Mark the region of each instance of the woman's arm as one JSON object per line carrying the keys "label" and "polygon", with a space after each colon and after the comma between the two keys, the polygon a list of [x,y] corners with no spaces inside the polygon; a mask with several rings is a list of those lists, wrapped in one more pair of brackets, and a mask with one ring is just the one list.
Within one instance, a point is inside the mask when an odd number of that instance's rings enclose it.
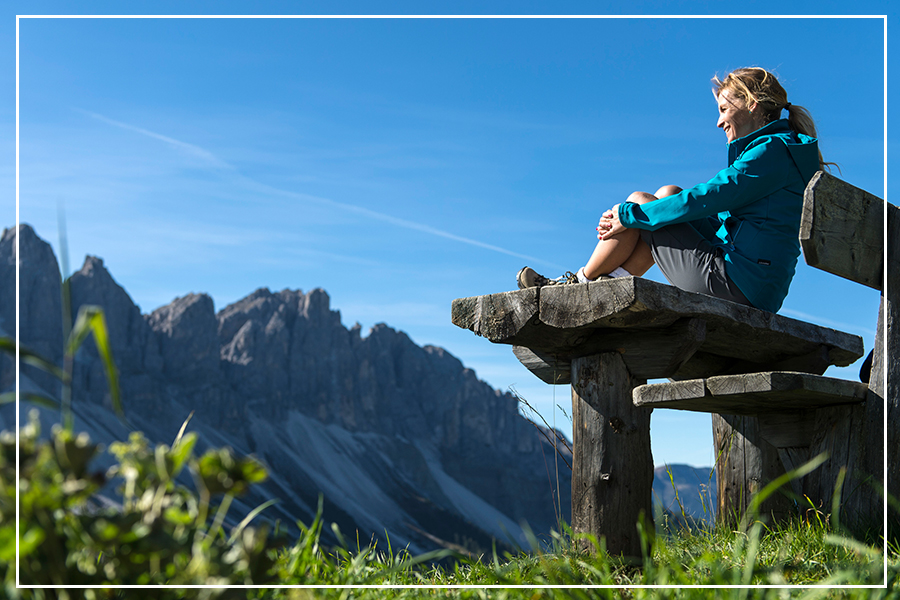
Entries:
{"label": "woman's arm", "polygon": [[788,185],[798,173],[785,144],[779,137],[764,137],[747,148],[733,164],[719,172],[709,181],[668,197],[643,205],[626,202],[618,205],[617,220],[622,227],[655,230],[670,224],[686,222],[736,209],[756,201]]}

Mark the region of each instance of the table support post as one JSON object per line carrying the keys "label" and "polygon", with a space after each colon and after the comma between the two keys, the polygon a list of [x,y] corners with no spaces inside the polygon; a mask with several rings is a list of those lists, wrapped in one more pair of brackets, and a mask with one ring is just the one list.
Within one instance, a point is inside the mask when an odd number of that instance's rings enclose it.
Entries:
{"label": "table support post", "polygon": [[[637,527],[638,521],[643,517],[649,529],[653,528],[652,499],[653,465],[650,442],[650,409],[635,407],[632,402],[632,389],[646,382],[632,378],[619,353],[602,353],[572,360],[573,442],[572,527],[575,534],[591,534],[599,540],[604,537],[609,554],[641,557],[641,542]],[[578,546],[584,550],[593,548],[590,541],[583,541]]]}
{"label": "table support post", "polygon": [[[751,498],[767,484],[786,473],[778,449],[762,438],[758,417],[742,415],[724,415],[713,413],[712,418],[714,448],[716,453],[717,509],[717,521],[733,527],[747,511]],[[760,514],[772,518],[777,522],[789,519],[796,511],[790,499],[781,492],[776,492],[765,501],[760,508]],[[788,484],[786,490],[792,489]]]}

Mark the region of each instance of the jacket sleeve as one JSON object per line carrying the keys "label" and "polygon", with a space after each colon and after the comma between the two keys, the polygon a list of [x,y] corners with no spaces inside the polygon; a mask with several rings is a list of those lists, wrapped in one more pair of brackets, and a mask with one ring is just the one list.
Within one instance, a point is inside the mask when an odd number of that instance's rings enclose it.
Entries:
{"label": "jacket sleeve", "polygon": [[750,145],[731,165],[718,173],[710,180],[674,195],[641,205],[627,201],[619,205],[619,219],[625,227],[655,231],[663,226],[690,221],[718,214],[723,211],[731,211],[756,201],[786,186],[790,181],[791,171],[794,167],[787,148],[783,141],[774,137],[764,137]]}

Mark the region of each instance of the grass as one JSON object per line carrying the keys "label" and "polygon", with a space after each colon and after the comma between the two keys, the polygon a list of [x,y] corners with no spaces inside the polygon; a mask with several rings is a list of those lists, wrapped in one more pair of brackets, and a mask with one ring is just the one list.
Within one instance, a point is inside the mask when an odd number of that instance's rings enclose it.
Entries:
{"label": "grass", "polygon": [[[532,549],[518,553],[467,558],[447,552],[417,557],[375,544],[352,552],[345,548],[325,548],[318,544],[323,523],[319,518],[305,531],[295,546],[280,551],[275,564],[281,585],[324,586],[417,586],[391,589],[280,589],[256,590],[250,597],[261,599],[327,598],[486,598],[585,598],[610,597],[643,598],[654,597],[705,598],[892,598],[900,596],[895,588],[900,568],[900,555],[895,545],[887,548],[888,589],[842,588],[836,586],[882,586],[886,558],[879,544],[865,544],[832,530],[825,520],[793,521],[772,528],[761,521],[750,521],[745,528],[687,528],[659,533],[641,532],[647,552],[642,560],[630,561],[608,555],[594,539],[594,553],[579,553],[571,532],[555,533],[542,544],[532,538]],[[692,588],[684,586],[826,586],[818,588],[736,587],[728,589]],[[543,588],[538,586],[615,586],[609,589]],[[675,586],[670,589],[620,589],[628,586]],[[424,586],[456,586],[444,589]],[[485,586],[498,586],[505,589],[490,589]]]}

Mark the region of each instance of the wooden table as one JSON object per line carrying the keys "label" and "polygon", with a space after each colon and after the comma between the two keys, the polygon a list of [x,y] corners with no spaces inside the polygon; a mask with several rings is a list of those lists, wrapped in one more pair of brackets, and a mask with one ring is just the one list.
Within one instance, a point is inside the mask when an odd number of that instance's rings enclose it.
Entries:
{"label": "wooden table", "polygon": [[605,538],[608,553],[640,557],[641,550],[636,524],[642,518],[652,527],[651,497],[653,464],[650,448],[650,409],[633,405],[632,390],[652,378],[691,379],[764,371],[794,371],[821,375],[830,365],[847,366],[864,354],[860,337],[641,278],[629,277],[584,284],[551,286],[457,299],[452,302],[452,322],[495,343],[510,344],[522,364],[548,384],[572,384],[573,428],[572,527],[575,533]]}

